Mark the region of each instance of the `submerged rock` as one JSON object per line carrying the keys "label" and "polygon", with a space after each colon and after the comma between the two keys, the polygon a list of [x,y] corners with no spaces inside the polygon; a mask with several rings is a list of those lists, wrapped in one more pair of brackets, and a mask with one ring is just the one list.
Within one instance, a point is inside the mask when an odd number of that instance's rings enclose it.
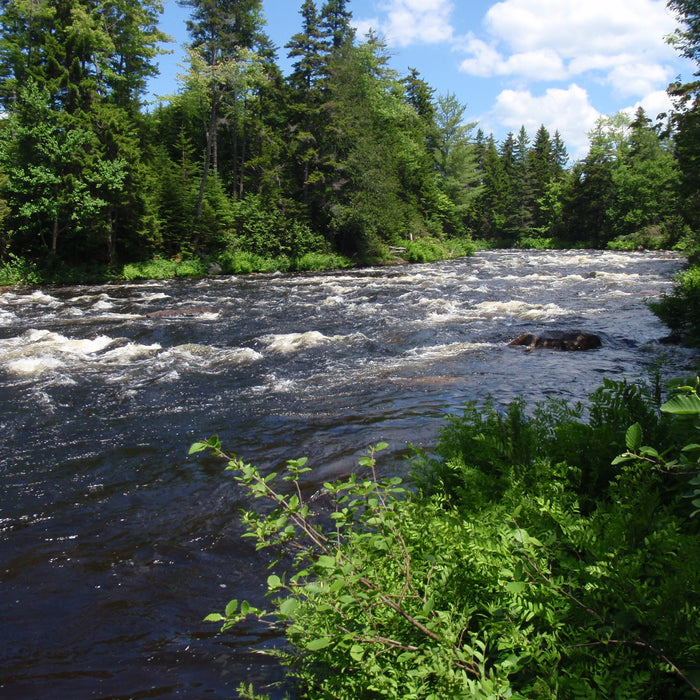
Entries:
{"label": "submerged rock", "polygon": [[527,333],[520,336],[509,343],[509,346],[523,346],[528,350],[540,348],[569,351],[581,351],[595,349],[601,347],[602,343],[600,337],[594,334],[580,331],[575,331],[571,332],[551,332],[542,335]]}

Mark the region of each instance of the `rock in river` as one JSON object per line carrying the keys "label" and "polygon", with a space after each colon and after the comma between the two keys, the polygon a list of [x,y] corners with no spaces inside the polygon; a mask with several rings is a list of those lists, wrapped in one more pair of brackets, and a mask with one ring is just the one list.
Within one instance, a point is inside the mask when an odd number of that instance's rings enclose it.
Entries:
{"label": "rock in river", "polygon": [[580,331],[575,331],[571,332],[550,332],[541,335],[530,333],[523,334],[509,343],[509,346],[524,346],[528,351],[537,348],[543,348],[570,351],[579,351],[595,349],[601,347],[602,343],[600,337],[594,334]]}

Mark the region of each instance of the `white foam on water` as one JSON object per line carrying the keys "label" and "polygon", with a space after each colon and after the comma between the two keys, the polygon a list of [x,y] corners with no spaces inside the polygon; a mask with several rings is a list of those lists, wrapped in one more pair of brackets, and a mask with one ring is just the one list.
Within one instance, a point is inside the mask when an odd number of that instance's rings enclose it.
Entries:
{"label": "white foam on water", "polygon": [[166,294],[161,292],[147,293],[140,293],[140,300],[148,302],[156,300],[159,300],[171,298],[171,295]]}
{"label": "white foam on water", "polygon": [[559,317],[567,315],[569,312],[556,304],[552,303],[541,305],[536,304],[534,305],[524,302],[515,300],[505,302],[493,301],[478,303],[474,309],[475,315],[480,318],[493,319],[502,319],[515,318],[523,320],[545,320]]}
{"label": "white foam on water", "polygon": [[219,360],[229,364],[241,365],[246,364],[251,364],[259,361],[263,359],[263,355],[255,350],[254,349],[245,347],[229,351],[223,353],[223,357]]}
{"label": "white foam on water", "polygon": [[39,356],[35,357],[26,357],[8,361],[4,364],[8,372],[13,375],[26,377],[42,375],[50,371],[54,371],[65,366],[64,363],[54,357],[48,356]]}
{"label": "white foam on water", "polygon": [[4,309],[0,309],[0,326],[8,326],[13,324],[16,320],[16,316],[11,312]]}
{"label": "white foam on water", "polygon": [[341,295],[337,294],[329,296],[323,301],[321,305],[325,307],[334,306],[341,306],[345,305],[345,299]]}
{"label": "white foam on water", "polygon": [[17,297],[17,302],[22,303],[31,304],[29,303],[44,304],[53,307],[59,306],[61,303],[58,299],[39,290],[36,290],[29,295]]}
{"label": "white foam on water", "polygon": [[407,358],[422,361],[429,361],[458,356],[464,354],[492,349],[497,346],[492,343],[468,342],[458,342],[443,345],[415,348],[407,351],[405,355]]}
{"label": "white foam on water", "polygon": [[52,343],[56,350],[64,353],[76,355],[91,355],[102,351],[114,342],[114,339],[105,335],[100,335],[93,339],[74,339],[68,338],[59,334],[53,334]]}
{"label": "white foam on water", "polygon": [[287,354],[296,352],[345,339],[347,336],[336,336],[328,337],[317,331],[309,331],[301,333],[275,334],[264,336],[259,340],[265,343],[270,351],[283,354]]}
{"label": "white foam on water", "polygon": [[264,376],[265,384],[255,386],[250,390],[252,393],[257,395],[271,393],[290,393],[296,390],[297,383],[292,379],[279,377],[274,373]]}
{"label": "white foam on water", "polygon": [[104,361],[119,364],[125,364],[145,357],[149,357],[161,350],[161,346],[157,343],[150,345],[135,344],[131,342],[107,351],[100,357]]}

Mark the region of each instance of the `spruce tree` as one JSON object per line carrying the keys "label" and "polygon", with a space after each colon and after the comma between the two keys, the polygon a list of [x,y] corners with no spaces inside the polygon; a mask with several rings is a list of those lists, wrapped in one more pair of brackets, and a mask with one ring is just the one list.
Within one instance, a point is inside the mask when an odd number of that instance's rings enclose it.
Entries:
{"label": "spruce tree", "polygon": [[141,229],[141,221],[133,219],[144,208],[138,184],[142,157],[139,109],[146,78],[156,72],[152,62],[163,36],[155,24],[160,5],[152,0],[123,4],[98,0],[7,0],[1,4],[2,36],[0,43],[0,96],[10,120],[1,155],[8,177],[6,188],[11,205],[10,226],[17,227],[16,243],[28,251],[42,247],[52,255],[78,263],[86,259],[116,260],[117,240]]}
{"label": "spruce tree", "polygon": [[287,46],[289,58],[296,59],[289,80],[291,91],[291,99],[290,110],[292,122],[292,142],[290,146],[290,156],[300,165],[300,179],[301,199],[306,208],[309,204],[309,190],[324,177],[320,168],[320,112],[322,103],[319,83],[321,79],[325,45],[323,31],[315,2],[311,0],[305,0],[300,11],[302,18],[302,31],[293,35]]}
{"label": "spruce tree", "polygon": [[186,88],[196,92],[201,106],[203,128],[205,136],[205,149],[196,218],[201,219],[210,167],[217,177],[219,173],[219,127],[223,113],[227,111],[231,121],[233,174],[232,191],[238,193],[240,186],[241,151],[240,130],[241,124],[240,101],[249,84],[248,68],[256,69],[256,57],[254,50],[267,41],[262,31],[265,23],[262,12],[262,0],[226,0],[220,3],[209,0],[180,0],[180,4],[193,10],[186,26],[192,38],[189,48],[189,72],[185,78]]}

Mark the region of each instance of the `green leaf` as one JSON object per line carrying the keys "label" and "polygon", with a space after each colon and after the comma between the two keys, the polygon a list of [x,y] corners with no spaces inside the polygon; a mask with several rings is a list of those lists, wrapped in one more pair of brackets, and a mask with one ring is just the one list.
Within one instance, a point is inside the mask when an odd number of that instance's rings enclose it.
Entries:
{"label": "green leaf", "polygon": [[331,643],[331,638],[327,637],[322,637],[313,639],[306,644],[306,648],[311,651],[318,651],[328,647]]}
{"label": "green leaf", "polygon": [[230,617],[234,615],[238,608],[238,603],[237,599],[233,599],[226,605],[225,612],[226,617]]}
{"label": "green leaf", "polygon": [[364,648],[360,645],[356,644],[351,647],[350,651],[350,655],[353,660],[358,662],[362,661],[364,654]]}
{"label": "green leaf", "polygon": [[291,616],[296,610],[299,604],[298,598],[289,597],[283,601],[279,607],[279,613],[284,616],[287,617]]}
{"label": "green leaf", "polygon": [[267,585],[270,590],[274,590],[278,589],[282,587],[282,582],[279,576],[275,575],[270,575],[267,579]]}
{"label": "green leaf", "polygon": [[336,561],[334,557],[326,555],[320,555],[316,563],[323,568],[334,568],[336,565]]}
{"label": "green leaf", "polygon": [[642,427],[639,423],[635,423],[627,429],[625,439],[627,449],[631,452],[637,452],[640,448],[642,444]]}
{"label": "green leaf", "polygon": [[522,593],[526,590],[527,586],[526,582],[518,581],[512,581],[507,583],[505,587],[509,592],[517,595]]}
{"label": "green leaf", "polygon": [[225,617],[219,613],[212,613],[208,615],[204,618],[205,623],[206,622],[219,622],[224,621]]}
{"label": "green leaf", "polygon": [[667,413],[682,415],[689,415],[700,414],[700,398],[695,394],[689,394],[685,395],[679,395],[672,397],[669,401],[662,405],[660,410]]}
{"label": "green leaf", "polygon": [[207,444],[203,442],[195,442],[190,446],[189,450],[188,455],[190,455],[204,451],[208,448]]}

